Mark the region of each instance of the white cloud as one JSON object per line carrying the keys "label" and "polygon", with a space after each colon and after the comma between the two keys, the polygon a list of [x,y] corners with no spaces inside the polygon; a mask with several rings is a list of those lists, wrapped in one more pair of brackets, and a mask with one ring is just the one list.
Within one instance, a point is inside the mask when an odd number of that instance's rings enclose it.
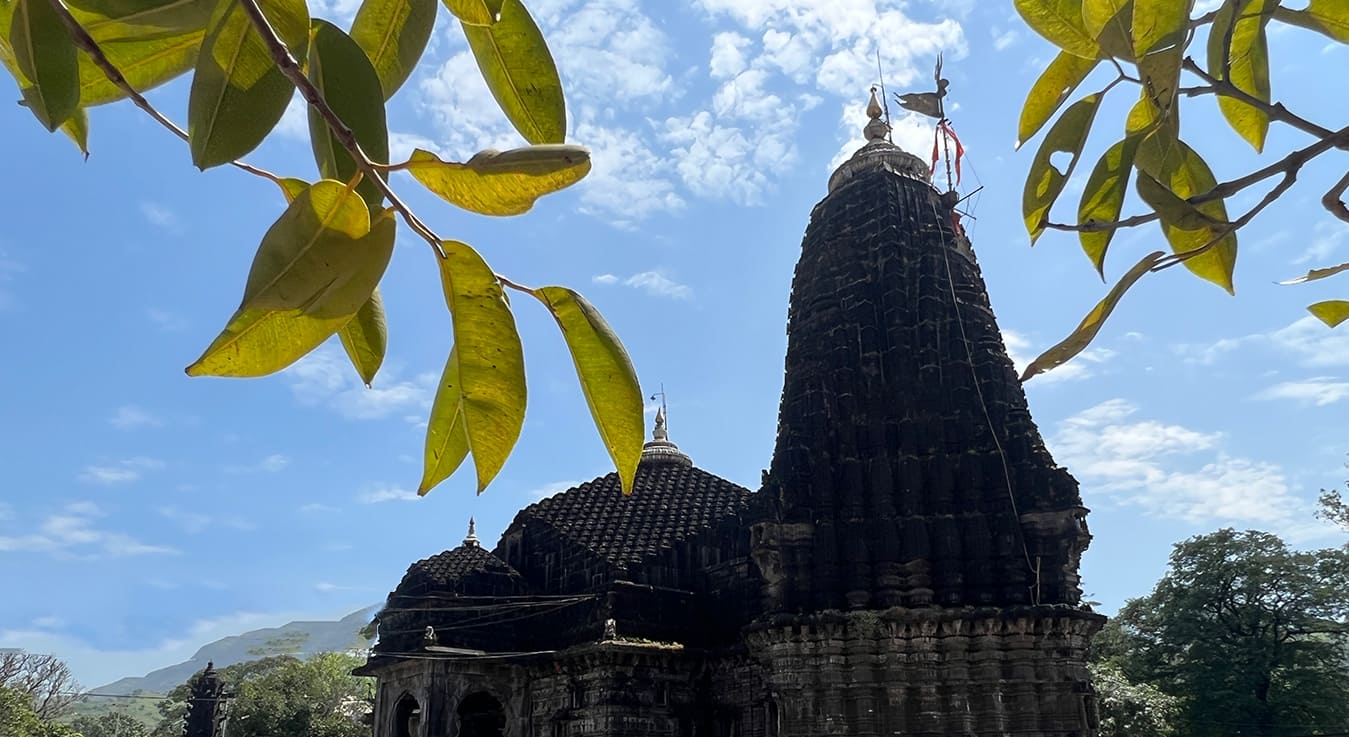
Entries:
{"label": "white cloud", "polygon": [[176,314],[168,311],[154,308],[146,309],[146,317],[159,329],[166,332],[176,332],[181,331],[187,328],[189,324],[187,320]]}
{"label": "white cloud", "polygon": [[713,36],[709,72],[713,78],[722,79],[733,76],[746,69],[748,64],[745,54],[746,49],[751,45],[751,40],[735,32],[719,32]]}
{"label": "white cloud", "polygon": [[1311,504],[1292,492],[1282,468],[1275,464],[1231,455],[1223,447],[1223,436],[1150,419],[1137,419],[1138,407],[1123,399],[1114,399],[1095,406],[1062,421],[1048,442],[1057,461],[1068,467],[1080,481],[1090,504],[1107,500],[1140,507],[1148,514],[1202,524],[1257,524],[1293,537],[1314,536],[1324,531],[1313,522]]}
{"label": "white cloud", "polygon": [[[1071,361],[1048,372],[1037,375],[1028,386],[1034,385],[1038,386],[1086,379],[1095,375],[1094,366],[1106,363],[1116,356],[1117,352],[1111,349],[1102,347],[1093,347],[1083,351]],[[1038,352],[1028,337],[1018,331],[1004,329],[1002,333],[1008,356],[1012,359],[1016,371],[1020,375]]]}
{"label": "white cloud", "polygon": [[119,460],[111,463],[86,466],[79,475],[80,479],[87,482],[105,485],[114,485],[134,482],[142,478],[145,472],[159,470],[165,467],[164,462],[157,459],[142,457],[134,457],[129,459]]}
{"label": "white cloud", "polygon": [[128,430],[147,427],[157,427],[163,425],[163,421],[158,417],[143,408],[136,405],[124,405],[119,407],[108,421],[114,427],[121,430]]}
{"label": "white cloud", "polygon": [[993,44],[996,51],[1003,51],[1015,44],[1020,36],[1019,32],[1014,29],[1000,33],[996,33],[994,37]]}
{"label": "white cloud", "polygon": [[614,285],[620,283],[624,286],[640,290],[652,296],[680,299],[690,299],[693,293],[691,287],[675,281],[659,270],[651,270],[637,273],[625,278],[621,278],[615,275],[606,273],[593,276],[591,280],[594,284],[605,285]]}
{"label": "white cloud", "polygon": [[299,507],[298,511],[303,514],[311,515],[316,514],[333,513],[341,511],[338,507],[316,502],[314,503],[307,503]]}
{"label": "white cloud", "polygon": [[1323,406],[1335,403],[1349,398],[1349,382],[1337,380],[1332,377],[1322,377],[1308,378],[1301,381],[1283,382],[1265,389],[1255,395],[1256,400],[1289,400],[1304,404]]}
{"label": "white cloud", "polygon": [[179,221],[175,213],[167,207],[160,204],[144,200],[140,205],[140,209],[143,215],[149,223],[164,230],[175,233],[181,230]]}
{"label": "white cloud", "polygon": [[634,131],[585,122],[577,127],[576,138],[591,149],[592,172],[577,185],[583,213],[603,217],[614,226],[632,228],[638,222],[656,213],[680,211],[686,202],[675,190],[669,163]]}
{"label": "white cloud", "polygon": [[1309,264],[1319,267],[1331,265],[1331,260],[1339,251],[1349,237],[1349,228],[1341,221],[1322,220],[1316,223],[1313,229],[1312,240],[1307,249],[1294,260],[1294,264]]}
{"label": "white cloud", "polygon": [[273,130],[283,137],[296,141],[309,142],[308,116],[308,106],[298,92],[292,98],[279,121]]}
{"label": "white cloud", "polygon": [[1273,331],[1234,338],[1225,338],[1206,345],[1181,345],[1176,349],[1186,362],[1204,365],[1212,365],[1227,355],[1244,348],[1263,348],[1285,360],[1289,358],[1298,365],[1310,368],[1333,368],[1349,366],[1349,331],[1331,329],[1312,316],[1306,316],[1282,328]]}
{"label": "white cloud", "polygon": [[410,412],[421,414],[428,410],[438,381],[434,374],[421,374],[411,380],[400,380],[387,365],[372,387],[364,386],[344,355],[334,348],[322,346],[283,372],[290,380],[293,394],[302,405],[329,407],[348,419],[369,420],[405,415]]}
{"label": "white cloud", "polygon": [[95,558],[102,554],[118,557],[140,555],[177,553],[172,548],[144,543],[124,533],[105,529],[96,525],[94,520],[102,514],[97,506],[90,502],[76,502],[65,506],[60,512],[48,515],[37,525],[35,530],[21,535],[0,535],[0,552],[26,552],[45,553],[63,557]]}
{"label": "white cloud", "polygon": [[395,486],[383,485],[362,493],[355,498],[362,504],[372,504],[393,501],[416,501],[422,498],[416,492]]}
{"label": "white cloud", "polygon": [[532,501],[538,501],[563,492],[576,487],[585,482],[578,480],[562,480],[550,482],[528,490],[525,495]]}
{"label": "white cloud", "polygon": [[593,276],[591,281],[596,284],[607,285],[617,284],[620,281],[618,276],[608,273]]}

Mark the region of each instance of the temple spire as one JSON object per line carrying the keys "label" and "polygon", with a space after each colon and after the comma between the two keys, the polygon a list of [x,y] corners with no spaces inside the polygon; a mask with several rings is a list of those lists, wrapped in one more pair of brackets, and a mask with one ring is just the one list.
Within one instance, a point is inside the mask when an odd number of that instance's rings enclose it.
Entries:
{"label": "temple spire", "polygon": [[863,130],[864,135],[869,142],[884,141],[890,131],[890,126],[882,118],[884,111],[877,94],[877,89],[874,85],[870,91],[870,99],[866,109],[869,120]]}
{"label": "temple spire", "polygon": [[662,391],[662,405],[657,408],[651,440],[644,445],[641,460],[641,464],[662,463],[673,463],[685,466],[692,466],[691,458],[680,450],[676,444],[669,440],[666,410],[664,404]]}
{"label": "temple spire", "polygon": [[480,541],[475,532],[475,521],[473,517],[470,517],[470,520],[467,535],[463,542],[463,545],[471,547],[480,547]]}

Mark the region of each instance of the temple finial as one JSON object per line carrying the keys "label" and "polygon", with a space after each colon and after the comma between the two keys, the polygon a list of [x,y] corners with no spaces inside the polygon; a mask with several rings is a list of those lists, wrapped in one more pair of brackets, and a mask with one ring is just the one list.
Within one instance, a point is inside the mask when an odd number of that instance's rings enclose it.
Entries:
{"label": "temple finial", "polygon": [[653,433],[653,440],[660,441],[668,441],[669,436],[666,426],[666,418],[664,406],[660,406],[656,412]]}
{"label": "temple finial", "polygon": [[467,535],[463,542],[464,545],[474,547],[480,547],[480,542],[475,531],[475,520],[471,516]]}
{"label": "temple finial", "polygon": [[889,125],[882,118],[884,111],[877,94],[877,89],[874,85],[870,90],[870,98],[866,110],[869,120],[864,129],[864,134],[869,142],[885,140],[889,132]]}

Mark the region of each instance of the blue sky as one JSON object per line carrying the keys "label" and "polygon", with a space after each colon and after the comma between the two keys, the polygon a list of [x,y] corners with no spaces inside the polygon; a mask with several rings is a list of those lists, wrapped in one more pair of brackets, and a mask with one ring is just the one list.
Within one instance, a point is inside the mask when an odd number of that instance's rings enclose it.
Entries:
{"label": "blue sky", "polygon": [[[175,662],[216,637],[301,617],[333,617],[382,600],[411,561],[459,543],[471,514],[491,541],[521,506],[609,470],[561,341],[543,311],[518,303],[531,389],[525,431],[498,481],[480,498],[463,472],[423,499],[416,499],[425,415],[452,337],[429,250],[404,230],[383,287],[391,328],[389,358],[373,389],[362,388],[334,343],[273,378],[249,381],[189,379],[182,373],[235,309],[254,248],[284,204],[274,186],[228,167],[197,173],[181,144],[129,105],[96,108],[87,163],[62,136],[46,134],[21,106],[0,105],[9,175],[0,179],[6,226],[0,232],[0,582],[0,646],[56,652],[89,687]],[[1072,236],[1050,233],[1032,250],[1020,221],[1019,196],[1035,143],[1014,153],[1015,121],[1027,89],[1053,53],[1002,2],[846,0],[536,0],[530,5],[549,39],[568,89],[571,140],[593,147],[594,171],[586,181],[513,220],[458,213],[399,176],[394,184],[439,233],[475,244],[498,271],[526,284],[568,284],[584,291],[622,335],[648,392],[668,389],[671,435],[700,467],[754,488],[771,455],[782,375],[788,290],[802,232],[833,165],[857,147],[878,44],[891,91],[926,88],[936,50],[945,50],[952,119],[967,149],[967,185],[983,184],[970,230],[1007,343],[1021,364],[1065,335],[1105,290]],[[1345,295],[1343,282],[1280,288],[1273,282],[1349,258],[1349,231],[1320,210],[1318,198],[1343,172],[1343,157],[1307,167],[1297,188],[1243,232],[1236,299],[1177,270],[1150,277],[1133,290],[1087,355],[1027,386],[1033,413],[1054,455],[1080,479],[1095,540],[1084,561],[1085,590],[1108,611],[1151,588],[1175,540],[1228,525],[1273,530],[1304,546],[1344,540],[1312,518],[1316,490],[1343,483],[1349,440],[1349,330],[1329,331],[1305,315],[1305,303]],[[468,59],[460,31],[443,14],[423,67],[389,106],[395,157],[421,145],[460,159],[481,148],[518,145]],[[1349,62],[1349,51],[1305,30],[1285,29],[1272,35],[1275,98],[1328,127],[1341,126],[1349,78],[1317,72]],[[1184,129],[1223,181],[1253,169],[1257,159],[1202,99],[1191,102]],[[250,161],[287,175],[315,176],[297,107]],[[1161,240],[1148,228],[1117,237],[1106,269],[1112,280]],[[1114,141],[1131,93],[1121,92],[1100,116],[1092,152]],[[898,117],[895,140],[921,156],[932,146],[927,121]],[[173,119],[185,120],[186,84],[181,80],[150,95]],[[1266,151],[1280,155],[1307,140],[1275,124]],[[339,0],[313,12],[345,22],[356,4]],[[1074,206],[1093,152],[1063,197]]]}

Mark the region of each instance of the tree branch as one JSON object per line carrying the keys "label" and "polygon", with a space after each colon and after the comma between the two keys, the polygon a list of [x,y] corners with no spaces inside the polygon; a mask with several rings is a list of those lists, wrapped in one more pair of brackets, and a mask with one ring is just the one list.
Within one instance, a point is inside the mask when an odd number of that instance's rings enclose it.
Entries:
{"label": "tree branch", "polygon": [[1322,204],[1331,214],[1342,221],[1349,222],[1349,208],[1343,200],[1345,192],[1349,189],[1349,173],[1347,173],[1322,197]]}
{"label": "tree branch", "polygon": [[1281,103],[1270,103],[1254,97],[1225,79],[1216,78],[1200,67],[1192,58],[1187,56],[1182,62],[1182,67],[1199,77],[1209,85],[1218,94],[1227,96],[1264,111],[1271,119],[1280,121],[1315,136],[1322,138],[1333,136],[1332,131],[1292,113]]}
{"label": "tree branch", "polygon": [[[76,47],[85,52],[110,82],[125,94],[138,107],[185,142],[189,140],[188,134],[160,112],[138,91],[129,82],[116,66],[111,62],[98,44],[70,12],[62,0],[47,0],[61,20]],[[240,161],[231,161],[232,165],[245,171],[268,179],[274,182],[279,182],[279,177],[268,171]]]}
{"label": "tree branch", "polygon": [[284,75],[294,84],[306,101],[321,117],[335,138],[352,157],[361,173],[375,186],[407,223],[412,230],[429,243],[440,259],[445,258],[440,238],[413,213],[380,175],[380,171],[362,150],[352,130],[334,111],[320,92],[305,75],[286,46],[273,29],[255,0],[238,0],[267,47],[272,58]]}

